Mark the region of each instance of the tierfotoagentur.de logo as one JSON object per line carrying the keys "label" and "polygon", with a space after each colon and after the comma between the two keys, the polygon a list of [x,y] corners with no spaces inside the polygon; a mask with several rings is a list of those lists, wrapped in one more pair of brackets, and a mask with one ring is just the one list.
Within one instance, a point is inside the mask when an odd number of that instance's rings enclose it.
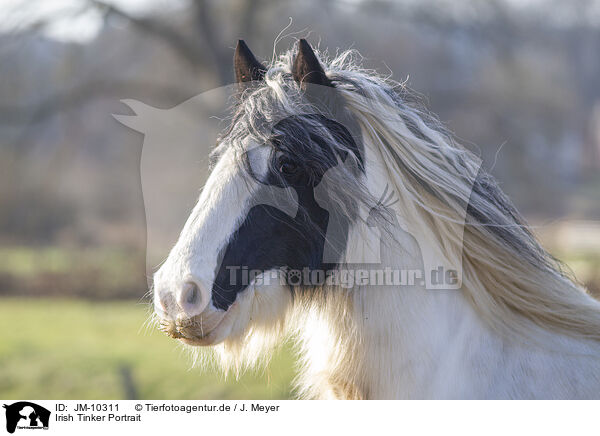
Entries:
{"label": "tierfotoagentur.de logo", "polygon": [[14,433],[16,429],[42,429],[47,430],[49,427],[49,423],[51,412],[45,408],[35,403],[25,401],[21,401],[9,405],[4,404],[6,419],[6,430],[10,433]]}

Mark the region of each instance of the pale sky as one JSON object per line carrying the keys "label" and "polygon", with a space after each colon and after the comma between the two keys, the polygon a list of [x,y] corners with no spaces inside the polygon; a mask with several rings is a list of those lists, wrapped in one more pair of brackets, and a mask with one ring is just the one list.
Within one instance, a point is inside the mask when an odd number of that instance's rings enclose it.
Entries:
{"label": "pale sky", "polygon": [[[0,0],[0,32],[11,31],[26,27],[32,23],[46,17],[55,17],[52,22],[44,31],[47,36],[62,40],[86,41],[94,37],[102,26],[102,19],[101,14],[92,8],[85,8],[86,0]],[[577,20],[578,14],[577,2],[566,0],[558,3],[554,2],[552,7],[548,6],[549,0],[504,0],[513,7],[520,8],[534,14],[543,11],[545,16],[551,17],[557,23]],[[134,14],[143,14],[151,9],[170,10],[181,8],[187,4],[188,0],[104,0],[108,3],[114,3],[127,12]],[[464,14],[469,10],[469,5],[481,1],[484,5],[486,0],[473,0],[461,2],[460,0],[436,0],[438,6],[443,6],[452,9],[455,13]],[[591,0],[593,5],[593,11],[588,10],[588,15],[583,20],[596,24],[600,22],[600,0]],[[423,0],[402,0],[406,3],[418,2]],[[363,0],[344,0],[357,3]],[[560,10],[556,9],[556,5],[561,5]]]}
{"label": "pale sky", "polygon": [[[55,17],[52,22],[45,30],[45,34],[50,37],[62,40],[70,40],[83,41],[93,38],[97,33],[102,23],[101,14],[92,8],[86,8],[87,0],[0,0],[0,31],[8,31],[26,27],[32,23],[47,17]],[[186,0],[105,0],[106,3],[112,3],[118,5],[122,9],[133,14],[138,13],[142,14],[148,10],[158,7],[162,9],[175,9],[186,4]]]}

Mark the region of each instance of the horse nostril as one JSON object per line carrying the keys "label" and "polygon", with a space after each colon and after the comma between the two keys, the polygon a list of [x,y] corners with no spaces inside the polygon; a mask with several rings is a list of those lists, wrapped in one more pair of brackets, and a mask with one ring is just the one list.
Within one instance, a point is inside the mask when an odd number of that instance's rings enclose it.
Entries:
{"label": "horse nostril", "polygon": [[204,289],[194,282],[190,281],[185,283],[184,283],[178,294],[178,304],[179,306],[187,316],[195,316],[203,311],[209,303],[210,298],[210,294],[207,294]]}
{"label": "horse nostril", "polygon": [[185,298],[186,303],[191,304],[189,305],[194,305],[197,303],[199,296],[199,291],[197,286],[195,283],[191,283],[187,285],[186,286],[186,290],[187,294]]}

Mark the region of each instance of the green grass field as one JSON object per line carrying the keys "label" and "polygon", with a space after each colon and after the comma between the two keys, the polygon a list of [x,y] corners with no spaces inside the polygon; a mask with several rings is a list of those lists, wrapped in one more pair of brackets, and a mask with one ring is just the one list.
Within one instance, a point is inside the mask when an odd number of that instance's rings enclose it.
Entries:
{"label": "green grass field", "polygon": [[276,355],[267,370],[254,374],[246,374],[236,381],[232,376],[226,379],[212,369],[192,368],[190,355],[175,341],[154,330],[145,330],[143,326],[148,308],[134,302],[94,302],[53,299],[24,299],[2,298],[0,302],[0,398],[11,399],[121,399],[132,395],[131,384],[139,399],[283,399],[292,397],[291,382],[294,375],[294,360],[289,350],[283,350]]}

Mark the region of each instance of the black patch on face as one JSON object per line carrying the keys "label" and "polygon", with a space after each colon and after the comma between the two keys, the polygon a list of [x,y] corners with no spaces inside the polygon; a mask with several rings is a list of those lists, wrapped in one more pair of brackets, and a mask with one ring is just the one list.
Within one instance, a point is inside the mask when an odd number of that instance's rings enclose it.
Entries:
{"label": "black patch on face", "polygon": [[[213,306],[226,311],[248,284],[242,272],[242,267],[252,270],[265,271],[282,268],[294,270],[331,270],[335,265],[322,263],[328,222],[333,218],[329,213],[337,213],[320,207],[315,199],[314,188],[320,183],[325,172],[347,158],[349,153],[356,155],[361,171],[363,167],[361,153],[352,136],[344,126],[321,115],[304,115],[284,119],[274,126],[269,143],[268,168],[260,174],[255,173],[251,165],[253,149],[247,152],[244,163],[251,176],[261,184],[295,189],[298,200],[297,214],[293,218],[276,207],[262,204],[252,207],[222,252],[212,291]],[[329,241],[340,253],[345,246],[349,221],[343,217],[335,216],[336,224],[340,222],[343,240]],[[329,134],[334,140],[323,138]]]}

